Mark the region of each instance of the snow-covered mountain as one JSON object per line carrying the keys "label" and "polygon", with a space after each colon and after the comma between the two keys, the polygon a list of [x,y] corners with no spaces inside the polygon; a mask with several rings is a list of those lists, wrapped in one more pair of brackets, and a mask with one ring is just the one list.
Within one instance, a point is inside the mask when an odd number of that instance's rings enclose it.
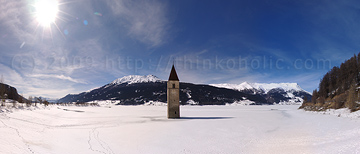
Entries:
{"label": "snow-covered mountain", "polygon": [[125,83],[129,84],[140,83],[157,82],[161,82],[162,80],[157,77],[153,75],[139,76],[141,75],[128,75],[130,76],[125,76],[121,78],[119,78],[110,83],[111,84],[121,84]]}
{"label": "snow-covered mountain", "polygon": [[[240,84],[209,84],[216,87],[231,89],[239,91],[244,92],[263,95],[267,95],[267,99],[273,99],[277,103],[295,104],[304,102],[303,101],[303,99],[306,94],[311,95],[311,94],[303,89],[296,83],[252,83],[244,82]],[[275,97],[279,97],[279,94],[288,99],[284,100],[286,101],[280,101],[282,100],[276,101]]]}
{"label": "snow-covered mountain", "polygon": [[209,84],[216,87],[218,87],[232,89],[240,91],[247,90],[252,90],[261,91],[264,93],[268,93],[270,90],[275,89],[282,89],[285,91],[302,91],[307,92],[301,88],[297,83],[252,83],[244,82],[240,84]]}
{"label": "snow-covered mountain", "polygon": [[[295,83],[266,84],[250,83],[245,82],[239,85],[233,84],[214,84],[210,85],[186,83],[180,82],[180,100],[181,104],[200,105],[214,105],[237,104],[279,104],[288,103],[293,104],[302,102],[302,98],[306,97],[311,98],[311,95],[304,91]],[[97,100],[112,100],[121,102],[118,104],[129,105],[133,105],[144,104],[150,102],[166,102],[166,82],[153,75],[142,76],[136,75],[124,76],[126,77],[119,78],[108,84],[79,94],[70,94],[60,99],[59,102],[87,102]]]}

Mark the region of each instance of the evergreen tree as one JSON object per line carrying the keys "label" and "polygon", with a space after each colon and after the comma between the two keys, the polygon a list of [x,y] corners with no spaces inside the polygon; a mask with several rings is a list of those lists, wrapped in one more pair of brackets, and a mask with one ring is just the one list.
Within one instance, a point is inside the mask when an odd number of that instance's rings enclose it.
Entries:
{"label": "evergreen tree", "polygon": [[336,95],[337,94],[338,84],[337,82],[339,77],[339,68],[335,66],[335,68],[334,66],[330,72],[330,79],[329,88],[330,96],[332,97]]}
{"label": "evergreen tree", "polygon": [[324,103],[326,100],[337,103],[337,105],[334,105],[340,107],[344,105],[351,110],[355,110],[356,106],[356,102],[359,98],[358,97],[357,88],[360,82],[360,53],[357,54],[359,55],[355,55],[341,64],[340,67],[334,67],[327,73],[323,77],[320,81],[318,90],[314,90],[311,100],[312,103]]}
{"label": "evergreen tree", "polygon": [[306,95],[305,95],[303,99],[303,103],[307,103],[308,101],[308,99]]}
{"label": "evergreen tree", "polygon": [[311,102],[315,104],[318,97],[318,93],[317,90],[314,90],[312,94]]}
{"label": "evergreen tree", "polygon": [[327,98],[327,97],[329,93],[330,79],[330,75],[331,74],[327,73],[326,74],[320,82],[319,87],[319,96],[322,97]]}

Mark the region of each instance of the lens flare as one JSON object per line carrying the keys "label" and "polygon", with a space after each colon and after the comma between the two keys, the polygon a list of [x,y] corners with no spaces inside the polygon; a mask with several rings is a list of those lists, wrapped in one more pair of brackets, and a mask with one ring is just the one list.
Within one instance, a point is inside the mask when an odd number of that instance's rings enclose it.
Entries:
{"label": "lens flare", "polygon": [[101,16],[102,16],[102,14],[98,12],[95,12],[94,15]]}
{"label": "lens flare", "polygon": [[57,16],[59,10],[58,7],[59,5],[57,0],[36,0],[34,6],[36,19],[39,23],[41,25],[44,27],[49,27],[51,23],[54,23]]}

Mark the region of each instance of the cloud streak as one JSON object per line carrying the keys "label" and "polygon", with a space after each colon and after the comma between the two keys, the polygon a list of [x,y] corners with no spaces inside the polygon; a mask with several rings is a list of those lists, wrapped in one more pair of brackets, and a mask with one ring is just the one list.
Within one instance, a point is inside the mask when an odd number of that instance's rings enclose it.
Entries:
{"label": "cloud streak", "polygon": [[33,75],[29,75],[29,77],[38,78],[54,78],[64,80],[70,81],[76,83],[88,84],[86,82],[79,79],[73,79],[72,77],[68,76],[61,75],[47,74],[31,74]]}

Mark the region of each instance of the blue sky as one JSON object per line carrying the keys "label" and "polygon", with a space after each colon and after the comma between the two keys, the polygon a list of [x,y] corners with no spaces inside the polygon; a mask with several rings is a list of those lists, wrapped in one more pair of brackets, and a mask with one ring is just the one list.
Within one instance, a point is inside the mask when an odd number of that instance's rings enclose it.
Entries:
{"label": "blue sky", "polygon": [[319,80],[327,71],[359,52],[360,46],[360,3],[356,1],[300,1],[277,0],[273,1],[262,0],[226,1],[204,0],[199,1],[185,0],[177,1],[103,0],[79,0],[73,1],[59,0],[59,12],[55,21],[48,27],[38,26],[38,22],[34,14],[34,6],[35,0],[20,0],[16,1],[0,0],[0,70],[5,82],[17,88],[20,93],[26,96],[32,95],[53,98],[60,98],[69,93],[78,93],[104,85],[118,78],[128,75],[144,75],[153,74],[162,79],[167,79],[174,60],[180,80],[185,82],[198,83],[224,83],[261,82],[265,83],[276,82],[295,82],[309,92],[318,87]]}

